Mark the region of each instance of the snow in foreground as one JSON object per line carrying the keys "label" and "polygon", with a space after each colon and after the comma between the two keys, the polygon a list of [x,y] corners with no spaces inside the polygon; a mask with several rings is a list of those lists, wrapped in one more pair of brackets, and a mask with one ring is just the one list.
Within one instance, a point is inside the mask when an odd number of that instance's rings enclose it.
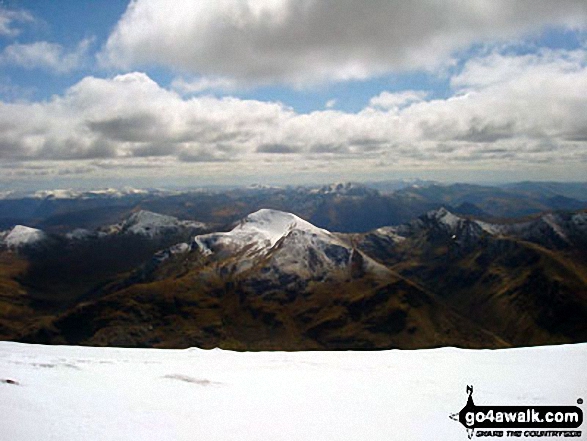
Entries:
{"label": "snow in foreground", "polygon": [[459,411],[466,403],[465,385],[474,384],[477,405],[575,405],[578,398],[587,398],[587,344],[503,350],[462,350],[447,348],[434,350],[361,352],[238,353],[226,351],[98,348],[30,345],[0,341],[0,438],[7,440],[339,440],[467,440],[466,431],[460,424],[449,419],[449,414]]}

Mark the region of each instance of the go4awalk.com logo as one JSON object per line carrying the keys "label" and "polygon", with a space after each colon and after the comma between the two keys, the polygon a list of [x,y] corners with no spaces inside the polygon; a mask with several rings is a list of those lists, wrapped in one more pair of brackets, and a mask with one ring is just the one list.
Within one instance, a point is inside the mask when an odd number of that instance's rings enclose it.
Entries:
{"label": "go4awalk.com logo", "polygon": [[[583,410],[577,406],[477,406],[473,400],[473,386],[467,386],[468,401],[460,412],[450,415],[450,418],[461,423],[467,430],[469,439],[475,437],[528,437],[532,438],[557,437],[574,437],[581,438],[583,432],[571,429],[578,429],[583,421]],[[583,404],[583,399],[578,399],[576,404]]]}

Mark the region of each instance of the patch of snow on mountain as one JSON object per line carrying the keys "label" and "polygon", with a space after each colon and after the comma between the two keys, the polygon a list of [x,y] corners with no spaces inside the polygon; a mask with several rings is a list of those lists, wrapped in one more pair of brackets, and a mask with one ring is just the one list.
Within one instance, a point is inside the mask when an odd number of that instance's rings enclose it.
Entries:
{"label": "patch of snow on mountain", "polygon": [[204,227],[204,224],[194,221],[182,221],[172,216],[165,215],[152,212],[145,210],[141,210],[134,213],[114,230],[140,235],[153,236],[164,233],[166,231],[184,228],[192,228],[196,229]]}
{"label": "patch of snow on mountain", "polygon": [[119,197],[135,195],[145,195],[150,193],[150,190],[137,189],[130,187],[125,187],[121,189],[111,188],[84,191],[68,189],[38,190],[32,194],[32,198],[45,199],[84,199],[100,197],[119,198]]}
{"label": "patch of snow on mountain", "polygon": [[484,231],[492,235],[501,234],[504,230],[503,226],[482,221],[475,221],[477,225],[479,225],[483,231]]}
{"label": "patch of snow on mountain", "polygon": [[427,217],[430,219],[435,219],[439,222],[447,226],[451,229],[453,229],[457,227],[459,223],[464,220],[456,216],[443,207],[442,207],[437,210],[434,210],[427,213]]}
{"label": "patch of snow on mountain", "polygon": [[547,225],[551,227],[554,232],[560,237],[565,240],[567,240],[566,234],[563,231],[560,224],[559,225],[559,220],[557,216],[551,213],[545,215],[541,218]]}
{"label": "patch of snow on mountain", "polygon": [[268,241],[270,246],[274,246],[278,240],[288,233],[295,230],[317,235],[332,237],[334,236],[326,230],[317,227],[293,214],[269,209],[262,209],[246,217],[243,223],[233,230],[233,233],[242,237],[248,237],[257,235],[262,241]]}
{"label": "patch of snow on mountain", "polygon": [[32,245],[41,241],[46,238],[46,234],[42,231],[37,229],[21,225],[17,225],[5,235],[4,239],[4,243],[10,248],[19,248],[19,247]]}
{"label": "patch of snow on mountain", "polygon": [[84,240],[90,238],[94,236],[94,233],[86,229],[80,228],[78,228],[70,232],[65,235],[67,239],[72,240]]}
{"label": "patch of snow on mountain", "polygon": [[267,251],[290,232],[296,230],[335,239],[331,233],[315,226],[293,214],[269,209],[262,209],[247,216],[230,232],[196,236],[195,243],[207,254],[211,253],[215,247],[226,247],[234,251],[239,251],[245,248],[250,252]]}
{"label": "patch of snow on mountain", "polygon": [[187,253],[191,248],[190,244],[184,243],[180,243],[161,251],[157,252],[154,256],[155,261],[159,263],[163,262],[167,260],[172,256],[183,254]]}
{"label": "patch of snow on mountain", "polygon": [[400,235],[397,228],[388,226],[386,227],[381,227],[375,230],[374,233],[380,236],[386,237],[395,243],[399,243],[406,240],[406,237]]}
{"label": "patch of snow on mountain", "polygon": [[69,189],[57,189],[53,190],[42,190],[36,191],[33,195],[34,198],[43,199],[48,199],[46,198],[55,199],[70,199],[78,197],[81,195],[81,192]]}
{"label": "patch of snow on mountain", "polygon": [[575,228],[582,232],[587,232],[587,213],[585,212],[581,212],[583,213],[578,213],[572,216],[571,221]]}

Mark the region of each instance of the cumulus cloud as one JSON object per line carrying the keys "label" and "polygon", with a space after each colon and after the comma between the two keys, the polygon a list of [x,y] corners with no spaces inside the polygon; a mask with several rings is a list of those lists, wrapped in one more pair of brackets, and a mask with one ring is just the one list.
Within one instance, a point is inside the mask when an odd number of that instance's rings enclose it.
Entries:
{"label": "cumulus cloud", "polygon": [[0,36],[9,37],[15,37],[19,35],[21,31],[19,27],[15,27],[15,24],[21,23],[21,24],[33,22],[34,20],[33,16],[26,11],[22,10],[14,10],[6,9],[0,6]]}
{"label": "cumulus cloud", "polygon": [[106,79],[87,77],[61,95],[43,103],[0,103],[0,159],[5,162],[58,161],[76,162],[71,170],[90,162],[153,166],[160,164],[204,167],[220,176],[245,170],[251,173],[280,169],[291,171],[319,168],[334,171],[369,169],[373,167],[433,168],[469,165],[494,169],[515,164],[522,168],[532,164],[565,164],[585,169],[587,165],[587,58],[585,51],[543,50],[531,55],[512,55],[493,53],[469,60],[451,80],[455,94],[445,99],[430,99],[421,91],[385,92],[373,98],[363,110],[353,113],[330,109],[301,114],[279,103],[224,97],[202,96],[186,97],[171,89],[165,89],[144,74],[135,72]]}
{"label": "cumulus cloud", "polygon": [[203,97],[185,100],[176,93],[162,88],[143,73],[130,73],[109,79],[87,77],[69,89],[64,95],[42,103],[3,103],[0,107],[0,157],[11,159],[67,159],[122,158],[157,156],[171,156],[188,161],[224,161],[232,150],[243,152],[258,145],[263,131],[269,131],[293,112],[278,104],[223,98]]}
{"label": "cumulus cloud", "polygon": [[6,46],[0,54],[0,63],[21,67],[27,69],[44,69],[59,73],[67,73],[81,66],[88,52],[89,47],[92,43],[92,39],[83,39],[73,51],[68,51],[60,44],[41,41],[25,44],[16,43]]}
{"label": "cumulus cloud", "polygon": [[241,85],[283,83],[301,86],[332,80],[363,79],[393,71],[415,69],[435,69],[450,62],[453,53],[478,42],[499,41],[532,32],[539,32],[547,26],[584,26],[587,22],[587,3],[583,0],[503,0],[437,1],[373,0],[365,3],[351,0],[199,0],[133,0],[107,41],[99,57],[104,64],[126,69],[157,64],[208,78],[236,81]]}

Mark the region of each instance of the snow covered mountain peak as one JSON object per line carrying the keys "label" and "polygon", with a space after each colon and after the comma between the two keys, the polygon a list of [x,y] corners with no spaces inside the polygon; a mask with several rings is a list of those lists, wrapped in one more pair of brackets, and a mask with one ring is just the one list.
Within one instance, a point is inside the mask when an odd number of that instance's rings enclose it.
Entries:
{"label": "snow covered mountain peak", "polygon": [[155,236],[169,231],[187,228],[200,229],[206,227],[202,223],[194,221],[184,221],[172,216],[157,213],[146,210],[139,210],[131,215],[121,223],[109,228],[114,232],[118,232],[135,234],[147,236]]}
{"label": "snow covered mountain peak", "polygon": [[31,196],[38,199],[51,199],[55,200],[62,199],[87,199],[103,197],[106,198],[118,198],[126,196],[141,195],[147,195],[150,191],[141,189],[137,189],[130,187],[125,187],[120,189],[110,188],[83,191],[83,190],[64,189],[42,190],[34,192]]}
{"label": "snow covered mountain peak", "polygon": [[442,237],[448,234],[450,238],[460,243],[472,244],[486,235],[497,237],[512,237],[540,244],[546,247],[560,249],[573,244],[586,243],[587,239],[587,212],[571,213],[547,213],[529,220],[524,220],[513,222],[490,222],[456,215],[443,207],[431,211],[406,225],[395,228],[394,232],[404,236],[408,236],[423,231],[430,231],[433,237]]}
{"label": "snow covered mountain peak", "polygon": [[125,222],[126,225],[131,226],[138,226],[143,227],[152,226],[171,225],[177,223],[177,218],[170,216],[157,213],[145,210],[139,210],[129,216]]}
{"label": "snow covered mountain peak", "polygon": [[223,247],[235,252],[246,248],[251,253],[261,251],[267,251],[276,245],[278,241],[295,231],[316,236],[321,236],[336,239],[332,233],[317,227],[293,214],[270,209],[262,209],[247,216],[231,231],[224,233],[216,233],[195,237],[195,244],[206,254],[211,254],[215,248]]}
{"label": "snow covered mountain peak", "polygon": [[443,237],[447,235],[454,241],[462,245],[470,245],[476,243],[485,233],[494,234],[493,230],[494,226],[472,219],[455,215],[444,207],[430,211],[416,221],[411,223],[408,229],[413,231],[430,230],[433,237]]}
{"label": "snow covered mountain peak", "polygon": [[337,182],[329,185],[325,185],[317,188],[312,189],[310,192],[312,194],[331,195],[347,195],[352,196],[367,195],[371,195],[379,193],[376,189],[365,186],[364,185],[350,182]]}
{"label": "snow covered mountain peak", "polygon": [[3,241],[7,247],[12,248],[20,248],[18,247],[33,245],[46,238],[46,234],[41,230],[21,225],[17,225],[11,230],[5,233]]}
{"label": "snow covered mountain peak", "polygon": [[270,246],[274,246],[277,241],[293,230],[298,230],[313,234],[327,235],[331,236],[330,232],[319,228],[293,214],[276,210],[268,209],[262,209],[247,216],[240,225],[235,228],[231,233],[248,235],[253,234],[258,234],[260,239],[270,242]]}
{"label": "snow covered mountain peak", "polygon": [[459,222],[463,221],[463,219],[455,215],[449,211],[444,207],[439,208],[439,209],[428,212],[426,216],[429,219],[434,219],[443,224],[449,227],[453,228],[457,226]]}
{"label": "snow covered mountain peak", "polygon": [[293,214],[269,209],[262,209],[246,217],[231,231],[224,233],[214,233],[195,237],[194,244],[203,254],[213,256],[231,266],[235,273],[240,273],[259,264],[264,267],[263,278],[277,280],[285,274],[307,279],[328,277],[335,270],[349,270],[352,265],[377,272],[386,272],[381,266],[362,254],[336,235],[326,230],[317,227]]}
{"label": "snow covered mountain peak", "polygon": [[210,254],[215,246],[222,246],[235,251],[246,248],[251,252],[267,251],[273,247],[282,239],[294,231],[312,235],[325,237],[331,240],[337,240],[335,236],[330,232],[317,227],[293,214],[264,208],[245,217],[237,226],[227,233],[214,233],[196,237],[195,242],[206,254]]}

